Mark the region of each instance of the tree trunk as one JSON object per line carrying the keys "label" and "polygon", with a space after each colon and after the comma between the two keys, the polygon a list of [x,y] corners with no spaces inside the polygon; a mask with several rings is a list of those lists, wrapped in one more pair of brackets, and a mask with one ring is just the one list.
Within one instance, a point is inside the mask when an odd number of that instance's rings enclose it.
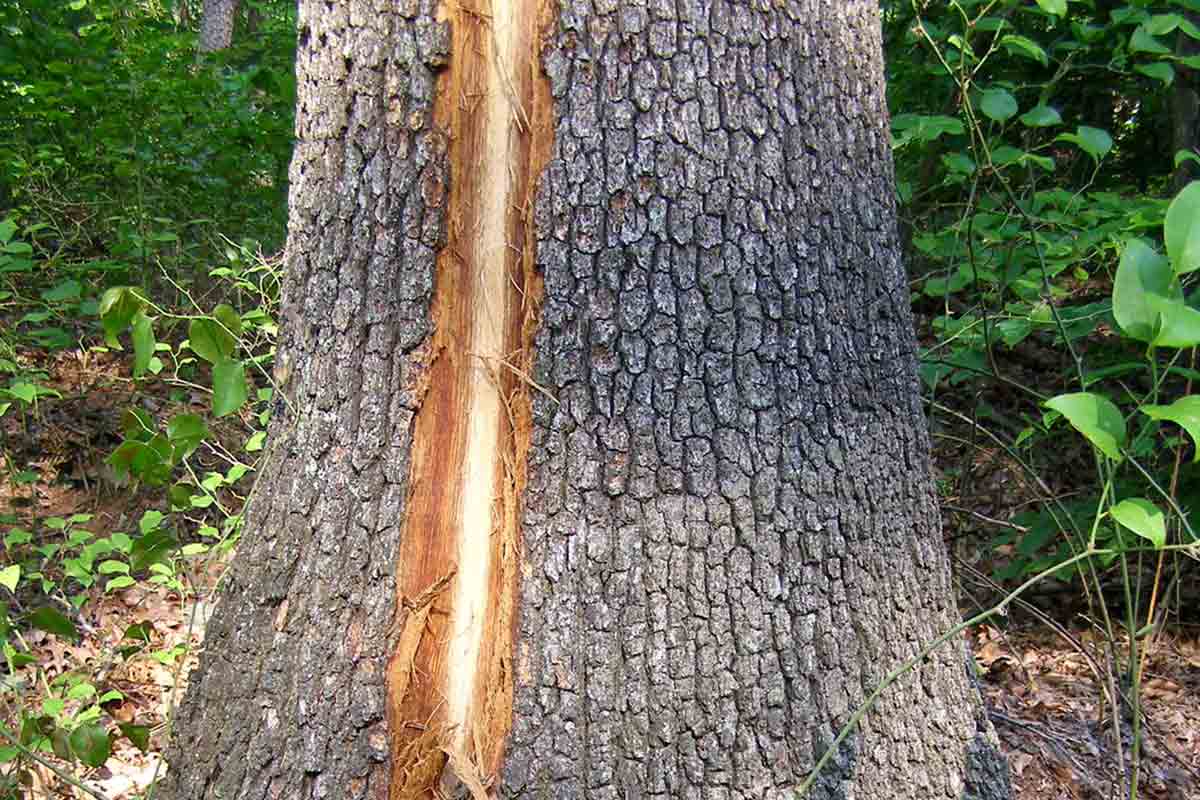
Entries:
{"label": "tree trunk", "polygon": [[231,46],[238,0],[204,0],[199,39],[199,51],[205,53],[219,51]]}
{"label": "tree trunk", "polygon": [[[177,723],[167,789],[176,798],[760,798],[789,798],[855,708],[889,671],[956,621],[914,370],[914,344],[897,241],[876,4],[862,0],[661,3],[656,0],[495,0],[481,6],[301,0],[297,150],[292,164],[287,277],[277,375],[288,406],[277,417],[245,531]],[[1007,773],[957,649],[949,648],[886,692],[810,795],[821,798],[1008,798]]]}
{"label": "tree trunk", "polygon": [[[1180,63],[1175,65],[1175,80],[1172,89],[1173,156],[1182,151],[1200,156],[1200,72]],[[1174,192],[1178,192],[1193,180],[1200,179],[1200,165],[1191,160],[1184,160],[1175,167],[1172,182]],[[1200,56],[1200,43],[1180,30],[1177,34],[1175,53],[1181,58]],[[1183,15],[1193,26],[1200,25],[1200,12],[1186,10]]]}

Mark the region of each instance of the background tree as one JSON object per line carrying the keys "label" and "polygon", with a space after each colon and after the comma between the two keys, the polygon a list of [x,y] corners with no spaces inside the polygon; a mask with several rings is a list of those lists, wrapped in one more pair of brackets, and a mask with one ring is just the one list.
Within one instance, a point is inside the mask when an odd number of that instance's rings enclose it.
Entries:
{"label": "background tree", "polygon": [[[292,169],[287,278],[277,376],[284,396],[239,557],[230,571],[179,721],[168,787],[176,797],[423,797],[465,791],[515,797],[785,796],[803,779],[858,703],[895,666],[955,620],[914,375],[914,350],[896,238],[877,11],[873,2],[539,4],[530,0],[450,7],[444,23],[427,0],[382,7],[354,0],[334,5],[303,1],[300,14],[298,138]],[[817,797],[1005,797],[1007,781],[957,651],[941,653],[886,694],[813,793]]]}
{"label": "background tree", "polygon": [[214,52],[228,48],[232,43],[233,33],[237,10],[237,0],[204,0],[198,47],[201,52]]}

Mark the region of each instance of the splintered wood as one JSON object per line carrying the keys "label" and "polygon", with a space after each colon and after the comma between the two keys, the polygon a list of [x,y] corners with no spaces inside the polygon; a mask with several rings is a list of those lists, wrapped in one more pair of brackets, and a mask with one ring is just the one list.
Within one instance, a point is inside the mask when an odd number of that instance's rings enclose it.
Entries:
{"label": "splintered wood", "polygon": [[438,84],[433,116],[447,137],[450,175],[446,244],[439,256],[431,315],[436,326],[427,347],[422,402],[415,420],[408,501],[397,571],[397,624],[388,671],[392,800],[438,797],[448,780],[460,784],[477,800],[488,797],[511,723],[513,658],[520,509],[530,431],[530,350],[543,287],[535,266],[532,213],[538,177],[549,156],[552,137],[549,91],[538,60],[541,35],[551,18],[551,4],[533,0],[484,0],[470,4],[450,2],[440,12],[452,29],[451,59]]}

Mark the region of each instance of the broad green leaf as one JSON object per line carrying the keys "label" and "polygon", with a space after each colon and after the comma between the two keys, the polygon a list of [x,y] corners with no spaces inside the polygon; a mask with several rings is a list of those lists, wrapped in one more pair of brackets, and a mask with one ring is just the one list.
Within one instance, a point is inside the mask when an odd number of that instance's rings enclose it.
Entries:
{"label": "broad green leaf", "polygon": [[1130,37],[1129,50],[1132,53],[1142,52],[1157,55],[1166,55],[1171,53],[1171,49],[1155,38],[1147,29],[1145,25],[1140,25]]}
{"label": "broad green leaf", "polygon": [[213,392],[213,414],[218,417],[225,416],[238,410],[247,400],[246,380],[244,363],[239,360],[226,360],[218,361],[212,368]]}
{"label": "broad green leaf", "polygon": [[965,130],[962,122],[958,118],[942,115],[897,114],[892,120],[892,128],[894,135],[893,148],[899,148],[913,141],[920,143],[936,140],[944,135],[961,135]]}
{"label": "broad green leaf", "polygon": [[1174,167],[1178,167],[1185,162],[1191,162],[1200,164],[1200,156],[1193,152],[1186,150],[1179,150],[1175,152],[1174,161]]}
{"label": "broad green leaf", "polygon": [[1157,14],[1151,17],[1145,24],[1147,31],[1151,34],[1156,36],[1168,34],[1175,30],[1179,25],[1182,19],[1178,14],[1171,13],[1167,14]]}
{"label": "broad green leaf", "polygon": [[1200,395],[1190,395],[1179,399],[1168,405],[1148,405],[1140,407],[1140,411],[1153,419],[1169,421],[1177,424],[1184,429],[1192,440],[1194,449],[1193,463],[1200,462]]}
{"label": "broad green leaf", "polygon": [[218,305],[213,309],[212,316],[217,321],[228,331],[236,337],[241,335],[243,331],[243,324],[241,318],[233,308],[227,304],[223,303]]}
{"label": "broad green leaf", "polygon": [[114,559],[108,559],[101,562],[97,567],[97,571],[101,574],[109,575],[110,574],[128,574],[129,570],[128,564]]}
{"label": "broad green leaf", "polygon": [[266,431],[257,431],[249,437],[243,448],[248,452],[257,452],[262,450],[265,442],[266,435]]}
{"label": "broad green leaf", "polygon": [[188,335],[190,348],[200,357],[213,364],[230,358],[236,350],[237,340],[234,334],[230,333],[223,324],[212,318],[197,318],[190,322]]}
{"label": "broad green leaf", "polygon": [[151,509],[144,512],[139,521],[139,529],[141,533],[147,534],[160,528],[165,518],[163,513],[155,509]]}
{"label": "broad green leaf", "polygon": [[1156,347],[1186,348],[1200,345],[1200,311],[1188,306],[1181,300],[1164,303],[1151,302],[1159,307],[1158,330],[1151,344]]}
{"label": "broad green leaf", "polygon": [[167,437],[174,449],[173,454],[174,462],[178,463],[191,454],[208,435],[208,429],[203,419],[197,415],[191,414],[182,414],[173,418],[167,425]]}
{"label": "broad green leaf", "polygon": [[142,752],[149,752],[150,738],[150,727],[146,725],[135,724],[131,723],[118,723],[118,727],[122,734]]}
{"label": "broad green leaf", "polygon": [[155,349],[155,341],[152,320],[145,313],[145,309],[140,309],[134,318],[132,326],[132,337],[135,356],[133,368],[134,377],[142,377],[147,370]]}
{"label": "broad green leaf", "polygon": [[982,95],[980,106],[983,113],[991,119],[999,122],[1003,122],[1009,119],[1017,113],[1018,109],[1017,101],[1010,92],[1001,88],[987,89]]}
{"label": "broad green leaf", "polygon": [[43,606],[32,612],[28,618],[29,624],[38,629],[73,640],[78,638],[77,630],[74,624],[60,612],[48,606]]}
{"label": "broad green leaf", "polygon": [[27,404],[31,404],[36,400],[37,394],[36,388],[32,384],[24,382],[13,383],[6,391],[9,395]]}
{"label": "broad green leaf", "polygon": [[1038,6],[1045,12],[1058,16],[1064,16],[1067,11],[1067,0],[1037,0]]}
{"label": "broad green leaf", "polygon": [[1040,104],[1029,110],[1020,117],[1021,122],[1029,127],[1046,127],[1061,124],[1062,120],[1058,111],[1052,107]]}
{"label": "broad green leaf", "polygon": [[1001,38],[1000,45],[1016,55],[1020,55],[1035,61],[1044,66],[1048,65],[1048,58],[1043,48],[1035,42],[1024,36],[1013,34],[1007,34]]}
{"label": "broad green leaf", "polygon": [[108,289],[102,296],[98,308],[107,343],[112,347],[120,347],[115,337],[129,326],[135,314],[145,306],[145,302],[131,287],[121,286]]}
{"label": "broad green leaf", "polygon": [[1062,414],[1074,428],[1082,434],[1107,457],[1116,461],[1122,460],[1120,449],[1126,440],[1125,422],[1119,409],[1109,399],[1087,391],[1056,396],[1045,402],[1045,406]]}
{"label": "broad green leaf", "polygon": [[82,289],[81,285],[77,280],[69,279],[59,283],[55,286],[42,292],[42,298],[48,302],[62,302],[78,300],[80,298]]}
{"label": "broad green leaf", "polygon": [[1136,534],[1150,541],[1157,548],[1162,548],[1166,541],[1166,532],[1164,515],[1152,502],[1141,498],[1123,500],[1112,507],[1109,513],[1119,523]]}
{"label": "broad green leaf", "polygon": [[90,722],[79,726],[70,735],[70,743],[71,749],[79,760],[91,767],[100,767],[106,762],[110,754],[110,741],[108,733],[98,724]]}
{"label": "broad green leaf", "polygon": [[0,570],[0,586],[3,586],[11,592],[15,592],[17,586],[20,578],[21,568],[19,564],[12,564]]}
{"label": "broad green leaf", "polygon": [[164,528],[158,528],[135,540],[131,554],[131,571],[138,572],[147,569],[150,565],[163,561],[177,543],[171,533]]}
{"label": "broad green leaf", "polygon": [[1170,86],[1173,82],[1175,75],[1174,69],[1170,64],[1163,62],[1156,62],[1149,64],[1140,64],[1135,66],[1136,71],[1161,82],[1166,86]]}
{"label": "broad green leaf", "polygon": [[1166,307],[1174,302],[1183,303],[1182,293],[1166,258],[1153,250],[1139,239],[1131,239],[1126,245],[1119,264],[1113,287],[1113,314],[1119,326],[1130,337],[1148,343],[1154,341],[1159,332],[1161,315]]}
{"label": "broad green leaf", "polygon": [[1164,225],[1164,237],[1168,256],[1176,274],[1184,274],[1200,269],[1200,181],[1193,181],[1176,195],[1168,208]]}
{"label": "broad green leaf", "polygon": [[1064,133],[1056,137],[1056,141],[1062,140],[1074,143],[1094,158],[1097,162],[1112,149],[1112,137],[1104,130],[1088,126],[1078,126],[1076,133]]}

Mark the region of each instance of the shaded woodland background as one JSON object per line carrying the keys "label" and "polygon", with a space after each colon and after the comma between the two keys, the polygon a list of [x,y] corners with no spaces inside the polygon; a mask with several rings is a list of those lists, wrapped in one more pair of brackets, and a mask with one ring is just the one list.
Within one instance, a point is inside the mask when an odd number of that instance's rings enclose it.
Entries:
{"label": "shaded woodland background", "polygon": [[[1200,270],[1200,93],[1200,0],[1113,3],[1106,0],[882,3],[900,216],[948,545],[955,556],[964,618],[993,612],[966,632],[1021,798],[1200,797],[1200,611],[1192,510],[1200,499],[1198,366],[1200,309],[1193,276]],[[295,8],[273,0],[204,2],[0,0],[0,639],[0,797],[150,797],[170,723],[222,568],[234,551],[270,416],[280,403],[271,377],[294,102]],[[232,40],[200,38],[201,29],[221,31],[220,14],[230,14]]]}

